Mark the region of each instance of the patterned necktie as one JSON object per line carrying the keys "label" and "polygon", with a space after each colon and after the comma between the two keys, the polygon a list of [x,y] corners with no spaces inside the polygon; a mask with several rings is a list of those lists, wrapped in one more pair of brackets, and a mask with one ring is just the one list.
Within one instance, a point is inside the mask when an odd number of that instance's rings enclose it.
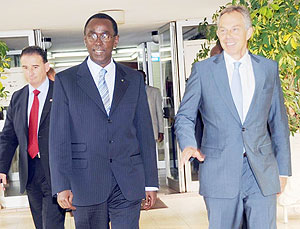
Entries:
{"label": "patterned necktie", "polygon": [[231,91],[233,99],[239,115],[241,121],[243,122],[243,98],[241,80],[239,70],[239,68],[241,64],[240,62],[234,62],[234,69],[231,84]]}
{"label": "patterned necktie", "polygon": [[41,92],[37,90],[35,90],[33,91],[34,95],[34,98],[30,113],[29,124],[29,129],[28,148],[28,152],[30,156],[32,159],[38,154],[39,150],[37,133],[38,125],[38,119],[39,105],[38,94]]}
{"label": "patterned necktie", "polygon": [[108,115],[109,115],[110,109],[110,100],[108,88],[105,78],[105,75],[107,71],[103,68],[100,72],[99,74],[98,89],[102,99],[103,104]]}

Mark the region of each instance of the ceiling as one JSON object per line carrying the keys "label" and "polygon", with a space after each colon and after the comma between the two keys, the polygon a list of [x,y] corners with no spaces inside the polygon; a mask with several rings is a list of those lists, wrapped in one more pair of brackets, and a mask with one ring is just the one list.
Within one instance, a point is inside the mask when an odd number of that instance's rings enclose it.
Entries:
{"label": "ceiling", "polygon": [[125,23],[118,26],[120,37],[119,47],[128,46],[135,46],[143,42],[151,41],[151,31],[156,30],[170,21],[209,17],[221,6],[230,1],[227,0],[213,0],[209,1],[191,0],[118,0],[111,1],[84,0],[42,0],[17,0],[13,1],[7,1],[1,11],[1,21],[0,31],[41,29],[44,36],[52,38],[52,46],[48,51],[62,51],[84,49],[82,34],[83,28],[86,21],[90,16],[102,10],[121,9],[125,11]]}

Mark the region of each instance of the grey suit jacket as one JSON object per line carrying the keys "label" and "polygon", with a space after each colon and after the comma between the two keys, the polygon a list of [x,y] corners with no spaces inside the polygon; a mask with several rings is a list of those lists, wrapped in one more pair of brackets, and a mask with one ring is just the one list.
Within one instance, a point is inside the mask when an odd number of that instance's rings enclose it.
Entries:
{"label": "grey suit jacket", "polygon": [[138,72],[123,65],[116,63],[116,72],[115,85],[111,109],[109,117],[106,112],[100,95],[85,60],[82,64],[75,66],[57,74],[54,85],[53,100],[50,129],[50,166],[52,182],[52,190],[53,194],[66,190],[70,190],[74,193],[73,205],[86,206],[98,204],[106,201],[111,193],[112,176],[114,176],[123,194],[127,200],[139,200],[145,196],[145,187],[158,187],[158,181],[155,145],[149,109],[147,101],[143,79]]}
{"label": "grey suit jacket", "polygon": [[206,156],[204,163],[200,165],[199,173],[200,187],[200,194],[208,197],[221,198],[232,198],[238,194],[242,169],[243,153],[243,148],[245,148],[250,165],[263,195],[268,195],[280,192],[279,174],[291,176],[291,165],[288,122],[281,89],[277,63],[263,57],[250,54],[255,78],[255,90],[249,110],[243,124],[240,120],[232,98],[223,54],[224,53],[194,64],[190,78],[187,84],[185,93],[176,117],[175,127],[179,143],[182,150],[188,146],[197,147],[195,136],[195,123],[198,109],[202,115],[203,125],[203,135],[201,143],[201,150]]}
{"label": "grey suit jacket", "polygon": [[158,133],[164,133],[163,119],[162,104],[162,99],[161,94],[159,89],[151,86],[146,85],[146,90],[149,107],[151,116],[153,129],[155,138],[157,141],[158,137]]}

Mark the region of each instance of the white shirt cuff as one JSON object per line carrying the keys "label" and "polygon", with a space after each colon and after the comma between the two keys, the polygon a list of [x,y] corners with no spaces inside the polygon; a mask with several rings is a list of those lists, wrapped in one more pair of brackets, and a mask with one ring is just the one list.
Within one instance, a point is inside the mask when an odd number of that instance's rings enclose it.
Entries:
{"label": "white shirt cuff", "polygon": [[158,191],[159,190],[158,187],[145,187],[145,191]]}

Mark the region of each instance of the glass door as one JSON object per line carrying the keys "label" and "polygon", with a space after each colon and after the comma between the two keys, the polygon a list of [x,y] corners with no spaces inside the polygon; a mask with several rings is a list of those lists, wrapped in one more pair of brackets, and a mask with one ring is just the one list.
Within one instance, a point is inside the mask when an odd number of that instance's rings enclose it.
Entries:
{"label": "glass door", "polygon": [[[178,70],[179,80],[180,88],[179,86],[180,94],[180,102],[184,94],[186,82],[190,76],[192,65],[201,46],[205,41],[205,36],[198,31],[198,26],[202,19],[193,19],[195,20],[190,20],[176,21],[177,42],[178,62]],[[188,163],[184,166],[185,182],[185,187],[187,192],[199,190],[199,182],[198,178],[199,162],[197,159],[192,162]],[[198,142],[200,142],[202,133],[196,132],[196,138]],[[197,125],[201,125],[201,120],[197,121]],[[197,119],[201,119],[200,118],[199,114]]]}
{"label": "glass door", "polygon": [[163,98],[164,120],[164,132],[165,136],[164,143],[164,147],[166,167],[166,182],[169,187],[179,192],[185,192],[184,177],[184,170],[178,167],[179,150],[178,145],[176,139],[174,125],[175,117],[175,113],[177,112],[179,104],[179,89],[177,61],[176,32],[175,22],[170,23],[159,29],[159,33],[160,39],[159,48],[161,79],[161,86]]}

